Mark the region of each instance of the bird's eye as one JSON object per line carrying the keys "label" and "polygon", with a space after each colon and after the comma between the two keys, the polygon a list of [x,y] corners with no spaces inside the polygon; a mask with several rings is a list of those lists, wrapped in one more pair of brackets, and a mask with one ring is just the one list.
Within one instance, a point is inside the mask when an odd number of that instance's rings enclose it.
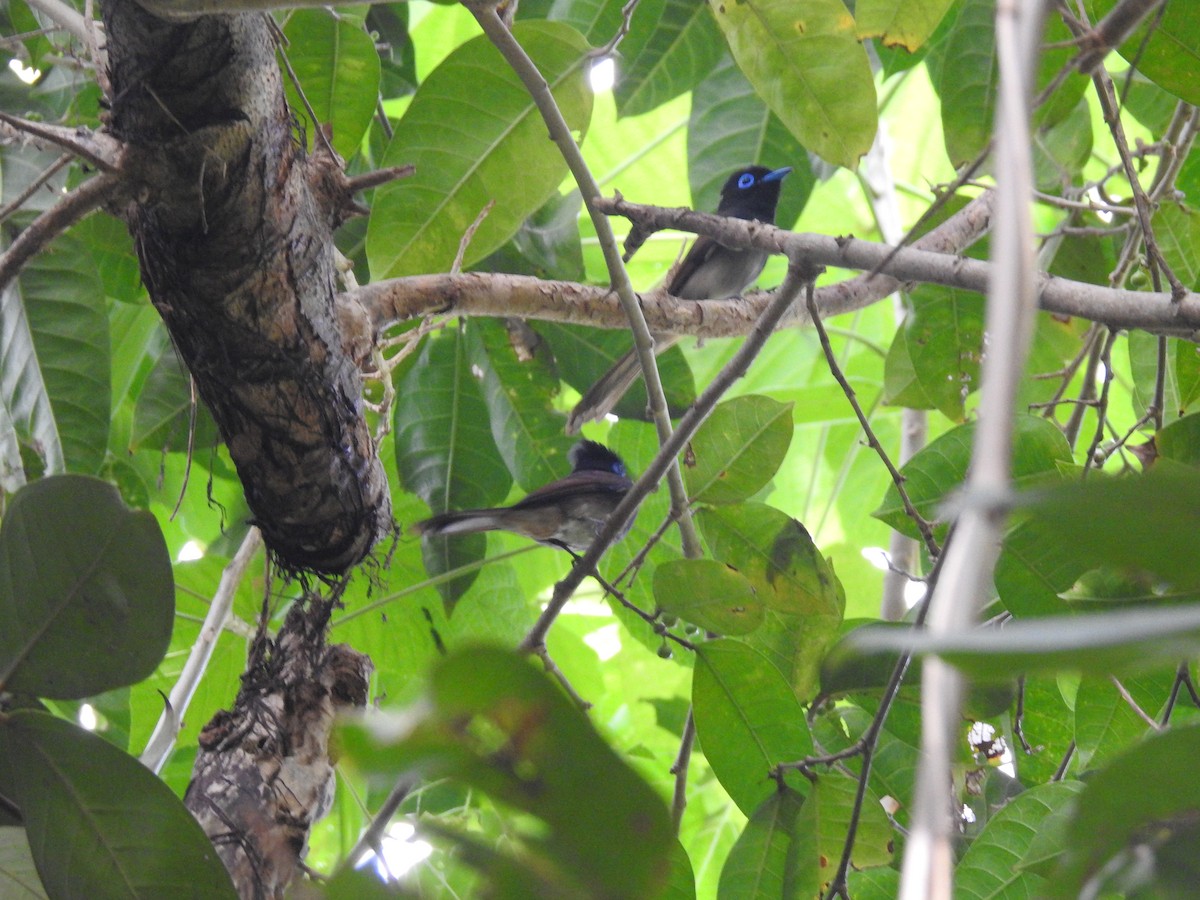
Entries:
{"label": "bird's eye", "polygon": [[737,182],[738,189],[749,189],[755,182],[755,178],[753,174],[749,173],[744,173],[739,178]]}
{"label": "bird's eye", "polygon": [[619,476],[625,476],[626,472],[625,467],[622,463],[617,462],[612,465],[612,469],[613,473]]}

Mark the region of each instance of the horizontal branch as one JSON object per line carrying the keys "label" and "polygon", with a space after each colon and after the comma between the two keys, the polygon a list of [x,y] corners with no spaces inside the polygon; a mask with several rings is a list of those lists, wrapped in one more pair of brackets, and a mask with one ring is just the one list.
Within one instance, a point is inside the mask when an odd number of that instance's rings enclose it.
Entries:
{"label": "horizontal branch", "polygon": [[69,151],[104,172],[113,172],[117,170],[123,146],[122,142],[106,133],[79,127],[67,127],[25,119],[0,111],[0,140],[18,140],[45,150],[53,146]]}
{"label": "horizontal branch", "polygon": [[[869,273],[817,289],[815,300],[823,318],[867,307],[908,283],[931,283],[985,294],[988,286],[990,263],[956,255],[985,232],[990,212],[990,194],[980,198],[910,247],[899,248],[854,238],[790,232],[762,223],[723,218],[682,208],[666,208],[632,204],[620,198],[597,201],[606,212],[624,216],[651,230],[672,228],[711,236],[732,247],[756,247],[814,264]],[[436,314],[467,316],[505,316],[623,330],[629,326],[614,294],[606,287],[504,274],[468,273],[457,275],[427,275],[385,280],[357,288],[341,298],[361,305],[376,331],[394,322]],[[1200,296],[1191,292],[1175,303],[1169,294],[1114,289],[1042,274],[1037,282],[1042,310],[1099,322],[1117,328],[1135,328],[1190,337],[1200,331]],[[769,292],[749,292],[745,297],[719,301],[692,301],[673,298],[660,289],[640,295],[646,320],[653,332],[719,338],[747,334],[770,300]],[[794,327],[808,323],[807,312],[797,306],[780,325]]]}

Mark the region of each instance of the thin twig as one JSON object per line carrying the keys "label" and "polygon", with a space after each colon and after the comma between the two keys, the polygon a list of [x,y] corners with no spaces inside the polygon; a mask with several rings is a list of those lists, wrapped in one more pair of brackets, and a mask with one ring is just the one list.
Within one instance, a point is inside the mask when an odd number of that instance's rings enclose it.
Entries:
{"label": "thin twig", "polygon": [[0,208],[0,223],[18,209],[58,172],[74,159],[73,154],[64,154],[45,169],[22,191],[7,204]]}
{"label": "thin twig", "polygon": [[379,859],[383,859],[381,840],[396,812],[405,799],[409,796],[419,780],[415,775],[405,773],[398,778],[377,813],[342,863],[340,869],[354,868],[367,851],[373,851]]}
{"label": "thin twig", "polygon": [[1110,680],[1115,686],[1120,696],[1142,721],[1148,725],[1153,731],[1158,731],[1162,730],[1162,726],[1152,717],[1144,711],[1116,676],[1110,675]]}
{"label": "thin twig", "polygon": [[115,138],[103,132],[94,132],[88,129],[77,127],[72,128],[33,121],[0,111],[0,136],[9,136],[41,146],[50,144],[74,154],[104,173],[116,172],[124,145]]}
{"label": "thin twig", "polygon": [[726,391],[742,376],[794,301],[805,280],[794,263],[770,306],[765,310],[757,326],[714,380],[697,398],[693,405],[684,415],[669,440],[662,444],[656,457],[614,510],[586,553],[565,578],[556,584],[550,602],[521,643],[522,651],[533,652],[544,643],[549,628],[583,579],[593,571],[601,555],[615,539],[643,499],[658,483]]}
{"label": "thin twig", "polygon": [[6,251],[0,255],[0,291],[4,290],[28,260],[45,248],[50,242],[114,195],[120,187],[120,178],[111,174],[102,174],[94,177],[63,196],[60,201],[40,215],[16,237]]}
{"label": "thin twig", "polygon": [[679,834],[682,818],[687,805],[686,790],[690,760],[695,738],[694,709],[689,705],[677,757],[670,770],[671,774],[675,776],[672,806],[672,819],[675,835]]}
{"label": "thin twig", "polygon": [[224,570],[201,629],[176,682],[170,692],[166,705],[140,758],[141,763],[157,774],[169,758],[186,712],[211,659],[225,622],[230,614],[236,593],[253,557],[262,542],[261,534],[257,528],[251,526],[234,557]]}
{"label": "thin twig", "polygon": [[[521,46],[493,9],[472,8],[472,12],[486,34],[519,77],[537,108],[576,182],[597,234],[613,288],[628,319],[641,365],[650,408],[661,446],[671,437],[670,416],[654,353],[654,341],[624,265],[610,223],[598,206],[601,192],[545,79]],[[701,554],[700,542],[687,507],[687,496],[677,461],[672,457],[666,473],[673,511],[678,512],[681,537],[686,554],[693,557]]]}
{"label": "thin twig", "polygon": [[904,486],[904,478],[892,462],[889,455],[882,446],[857,400],[856,393],[845,377],[838,363],[814,300],[810,293],[808,300],[808,309],[813,326],[816,330],[830,370],[854,411],[867,438],[868,446],[875,451],[887,469],[899,494],[907,516],[914,522],[931,557],[936,558],[942,551],[933,535],[931,524],[915,509]]}
{"label": "thin twig", "polygon": [[495,205],[494,197],[485,204],[472,222],[464,231],[460,238],[455,257],[450,268],[450,275],[460,274],[465,254],[470,243],[478,229],[483,223],[492,209]]}

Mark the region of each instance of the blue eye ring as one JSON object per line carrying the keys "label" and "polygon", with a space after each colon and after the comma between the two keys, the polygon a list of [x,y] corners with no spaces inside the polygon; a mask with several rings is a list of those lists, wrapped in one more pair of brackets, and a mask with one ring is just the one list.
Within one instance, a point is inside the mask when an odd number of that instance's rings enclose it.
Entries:
{"label": "blue eye ring", "polygon": [[755,176],[751,173],[742,173],[737,182],[737,187],[744,190],[750,188],[755,182]]}

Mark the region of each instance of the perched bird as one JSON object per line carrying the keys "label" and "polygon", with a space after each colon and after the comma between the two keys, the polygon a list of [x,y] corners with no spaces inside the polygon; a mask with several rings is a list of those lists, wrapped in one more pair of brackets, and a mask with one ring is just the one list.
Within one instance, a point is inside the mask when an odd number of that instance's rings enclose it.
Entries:
{"label": "perched bird", "polygon": [[[632,486],[625,465],[618,455],[599,443],[585,440],[572,447],[568,456],[573,468],[569,475],[535,490],[512,506],[444,513],[414,524],[410,529],[414,533],[424,535],[444,535],[503,530],[523,535],[541,543],[565,549],[574,555],[586,552],[611,513]],[[632,524],[632,516],[619,537],[623,537]]]}
{"label": "perched bird", "polygon": [[[700,300],[718,300],[737,296],[756,279],[763,270],[769,254],[759,249],[732,249],[707,236],[699,236],[666,286],[668,293],[681,299]],[[737,171],[728,178],[721,190],[721,198],[716,213],[721,216],[773,223],[783,178],[792,171],[791,166],[770,170],[761,166],[752,166]],[[584,394],[567,419],[567,433],[576,433],[585,422],[600,419],[610,411],[642,373],[635,351],[631,349],[623,356]],[[678,335],[656,339],[655,354],[663,352],[679,340]]]}

